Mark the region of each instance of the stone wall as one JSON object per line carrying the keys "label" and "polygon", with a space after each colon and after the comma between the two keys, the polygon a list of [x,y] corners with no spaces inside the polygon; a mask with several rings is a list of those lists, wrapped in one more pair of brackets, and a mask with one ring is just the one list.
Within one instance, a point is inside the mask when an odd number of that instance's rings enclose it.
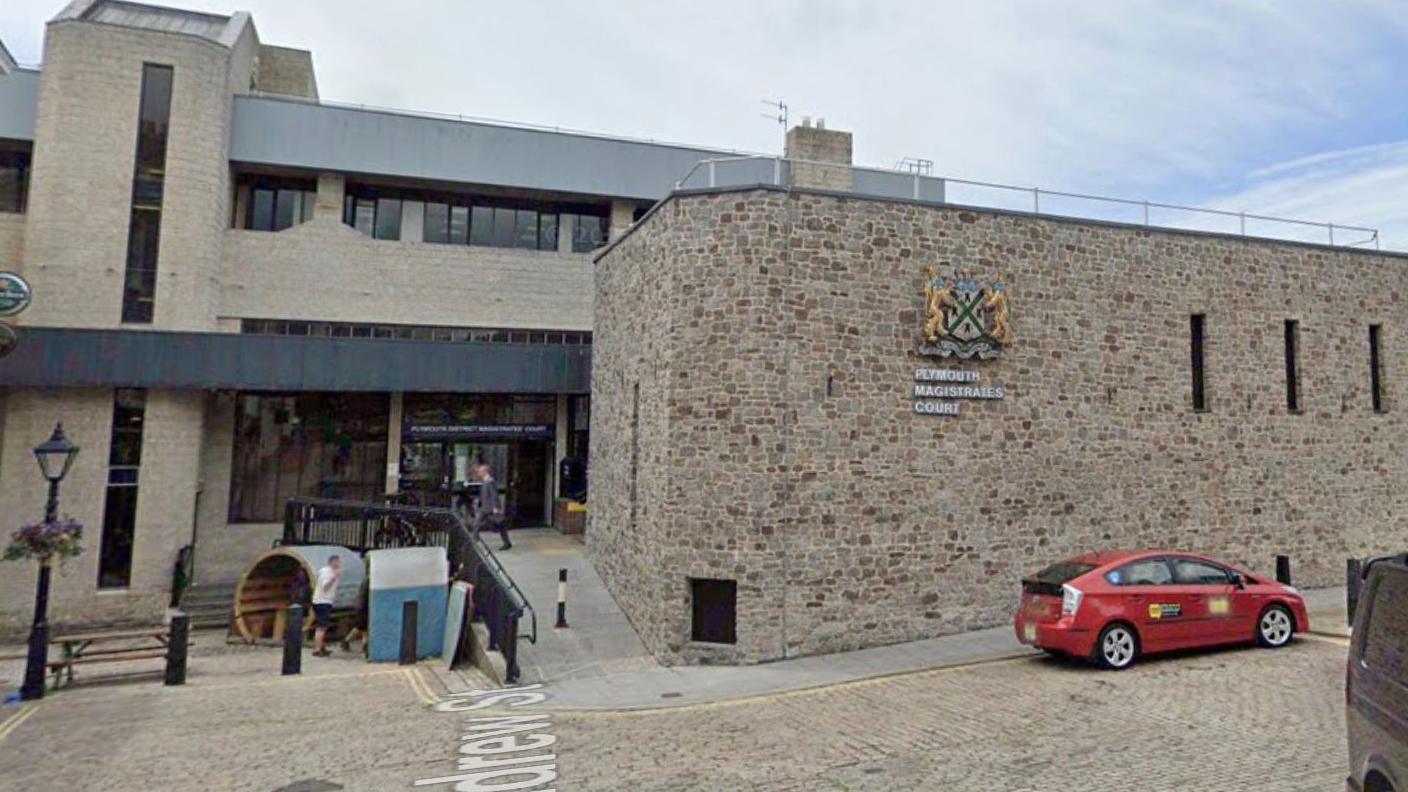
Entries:
{"label": "stone wall", "polygon": [[[1269,575],[1276,552],[1292,555],[1298,584],[1333,585],[1342,582],[1344,557],[1407,547],[1408,469],[1399,396],[1408,388],[1399,305],[1408,277],[1404,256],[812,194],[754,191],[672,198],[598,259],[593,395],[591,556],[651,650],[664,661],[758,661],[915,639],[1008,622],[1023,575],[1072,554],[1103,548],[1169,547],[1211,553]],[[924,266],[1005,281],[1016,340],[996,361],[935,360],[918,355]],[[739,587],[738,644],[730,646],[691,644],[688,577],[735,578]],[[1007,394],[1003,401],[964,401],[958,417],[918,416],[912,403],[916,368],[969,369]],[[1207,314],[1207,412],[1191,405],[1189,315]],[[1301,414],[1287,412],[1282,323],[1300,321]],[[1368,325],[1381,323],[1387,412],[1373,412],[1369,392]],[[632,477],[631,395],[640,382],[639,463]]]}

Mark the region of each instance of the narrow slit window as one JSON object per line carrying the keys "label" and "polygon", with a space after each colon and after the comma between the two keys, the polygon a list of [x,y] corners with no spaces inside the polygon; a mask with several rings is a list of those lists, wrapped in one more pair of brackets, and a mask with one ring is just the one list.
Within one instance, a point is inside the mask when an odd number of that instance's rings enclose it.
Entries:
{"label": "narrow slit window", "polygon": [[1374,412],[1381,413],[1386,411],[1383,397],[1382,386],[1381,325],[1372,323],[1369,328],[1370,378],[1370,383],[1372,406]]}
{"label": "narrow slit window", "polygon": [[1205,383],[1205,314],[1192,314],[1190,319],[1192,391],[1192,406],[1195,411],[1203,411],[1207,410]]}
{"label": "narrow slit window", "polygon": [[1284,339],[1287,411],[1291,413],[1301,413],[1300,398],[1300,390],[1298,364],[1298,339],[1299,331],[1298,320],[1287,320],[1284,324]]}
{"label": "narrow slit window", "polygon": [[639,439],[640,397],[639,383],[635,383],[633,387],[630,444],[630,464],[631,468],[630,489],[630,524],[633,529],[636,523],[638,487]]}

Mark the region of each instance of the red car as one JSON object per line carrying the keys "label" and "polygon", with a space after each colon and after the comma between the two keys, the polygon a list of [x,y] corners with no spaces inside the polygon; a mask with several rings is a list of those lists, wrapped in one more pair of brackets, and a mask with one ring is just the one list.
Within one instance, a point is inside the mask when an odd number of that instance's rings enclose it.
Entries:
{"label": "red car", "polygon": [[1276,649],[1289,643],[1294,632],[1310,628],[1305,604],[1295,589],[1204,556],[1169,551],[1091,553],[1057,563],[1022,581],[1022,600],[1014,622],[1018,641],[1048,651],[1088,659],[1107,669],[1129,667],[1142,654],[1216,645],[1254,642]]}

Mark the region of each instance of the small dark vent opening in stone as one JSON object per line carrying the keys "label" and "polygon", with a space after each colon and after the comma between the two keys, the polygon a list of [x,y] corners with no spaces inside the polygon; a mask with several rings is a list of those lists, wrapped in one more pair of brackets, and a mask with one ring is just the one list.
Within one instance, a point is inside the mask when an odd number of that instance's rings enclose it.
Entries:
{"label": "small dark vent opening in stone", "polygon": [[703,579],[691,578],[692,622],[692,641],[701,642],[732,644],[736,643],[736,619],[737,585],[735,580]]}

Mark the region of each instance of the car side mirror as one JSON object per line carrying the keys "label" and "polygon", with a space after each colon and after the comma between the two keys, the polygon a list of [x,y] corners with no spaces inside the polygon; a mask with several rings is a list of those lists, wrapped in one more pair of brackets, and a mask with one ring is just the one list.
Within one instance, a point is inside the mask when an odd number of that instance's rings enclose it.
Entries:
{"label": "car side mirror", "polygon": [[1231,582],[1238,590],[1244,590],[1246,587],[1245,579],[1241,574],[1235,573],[1231,573]]}

